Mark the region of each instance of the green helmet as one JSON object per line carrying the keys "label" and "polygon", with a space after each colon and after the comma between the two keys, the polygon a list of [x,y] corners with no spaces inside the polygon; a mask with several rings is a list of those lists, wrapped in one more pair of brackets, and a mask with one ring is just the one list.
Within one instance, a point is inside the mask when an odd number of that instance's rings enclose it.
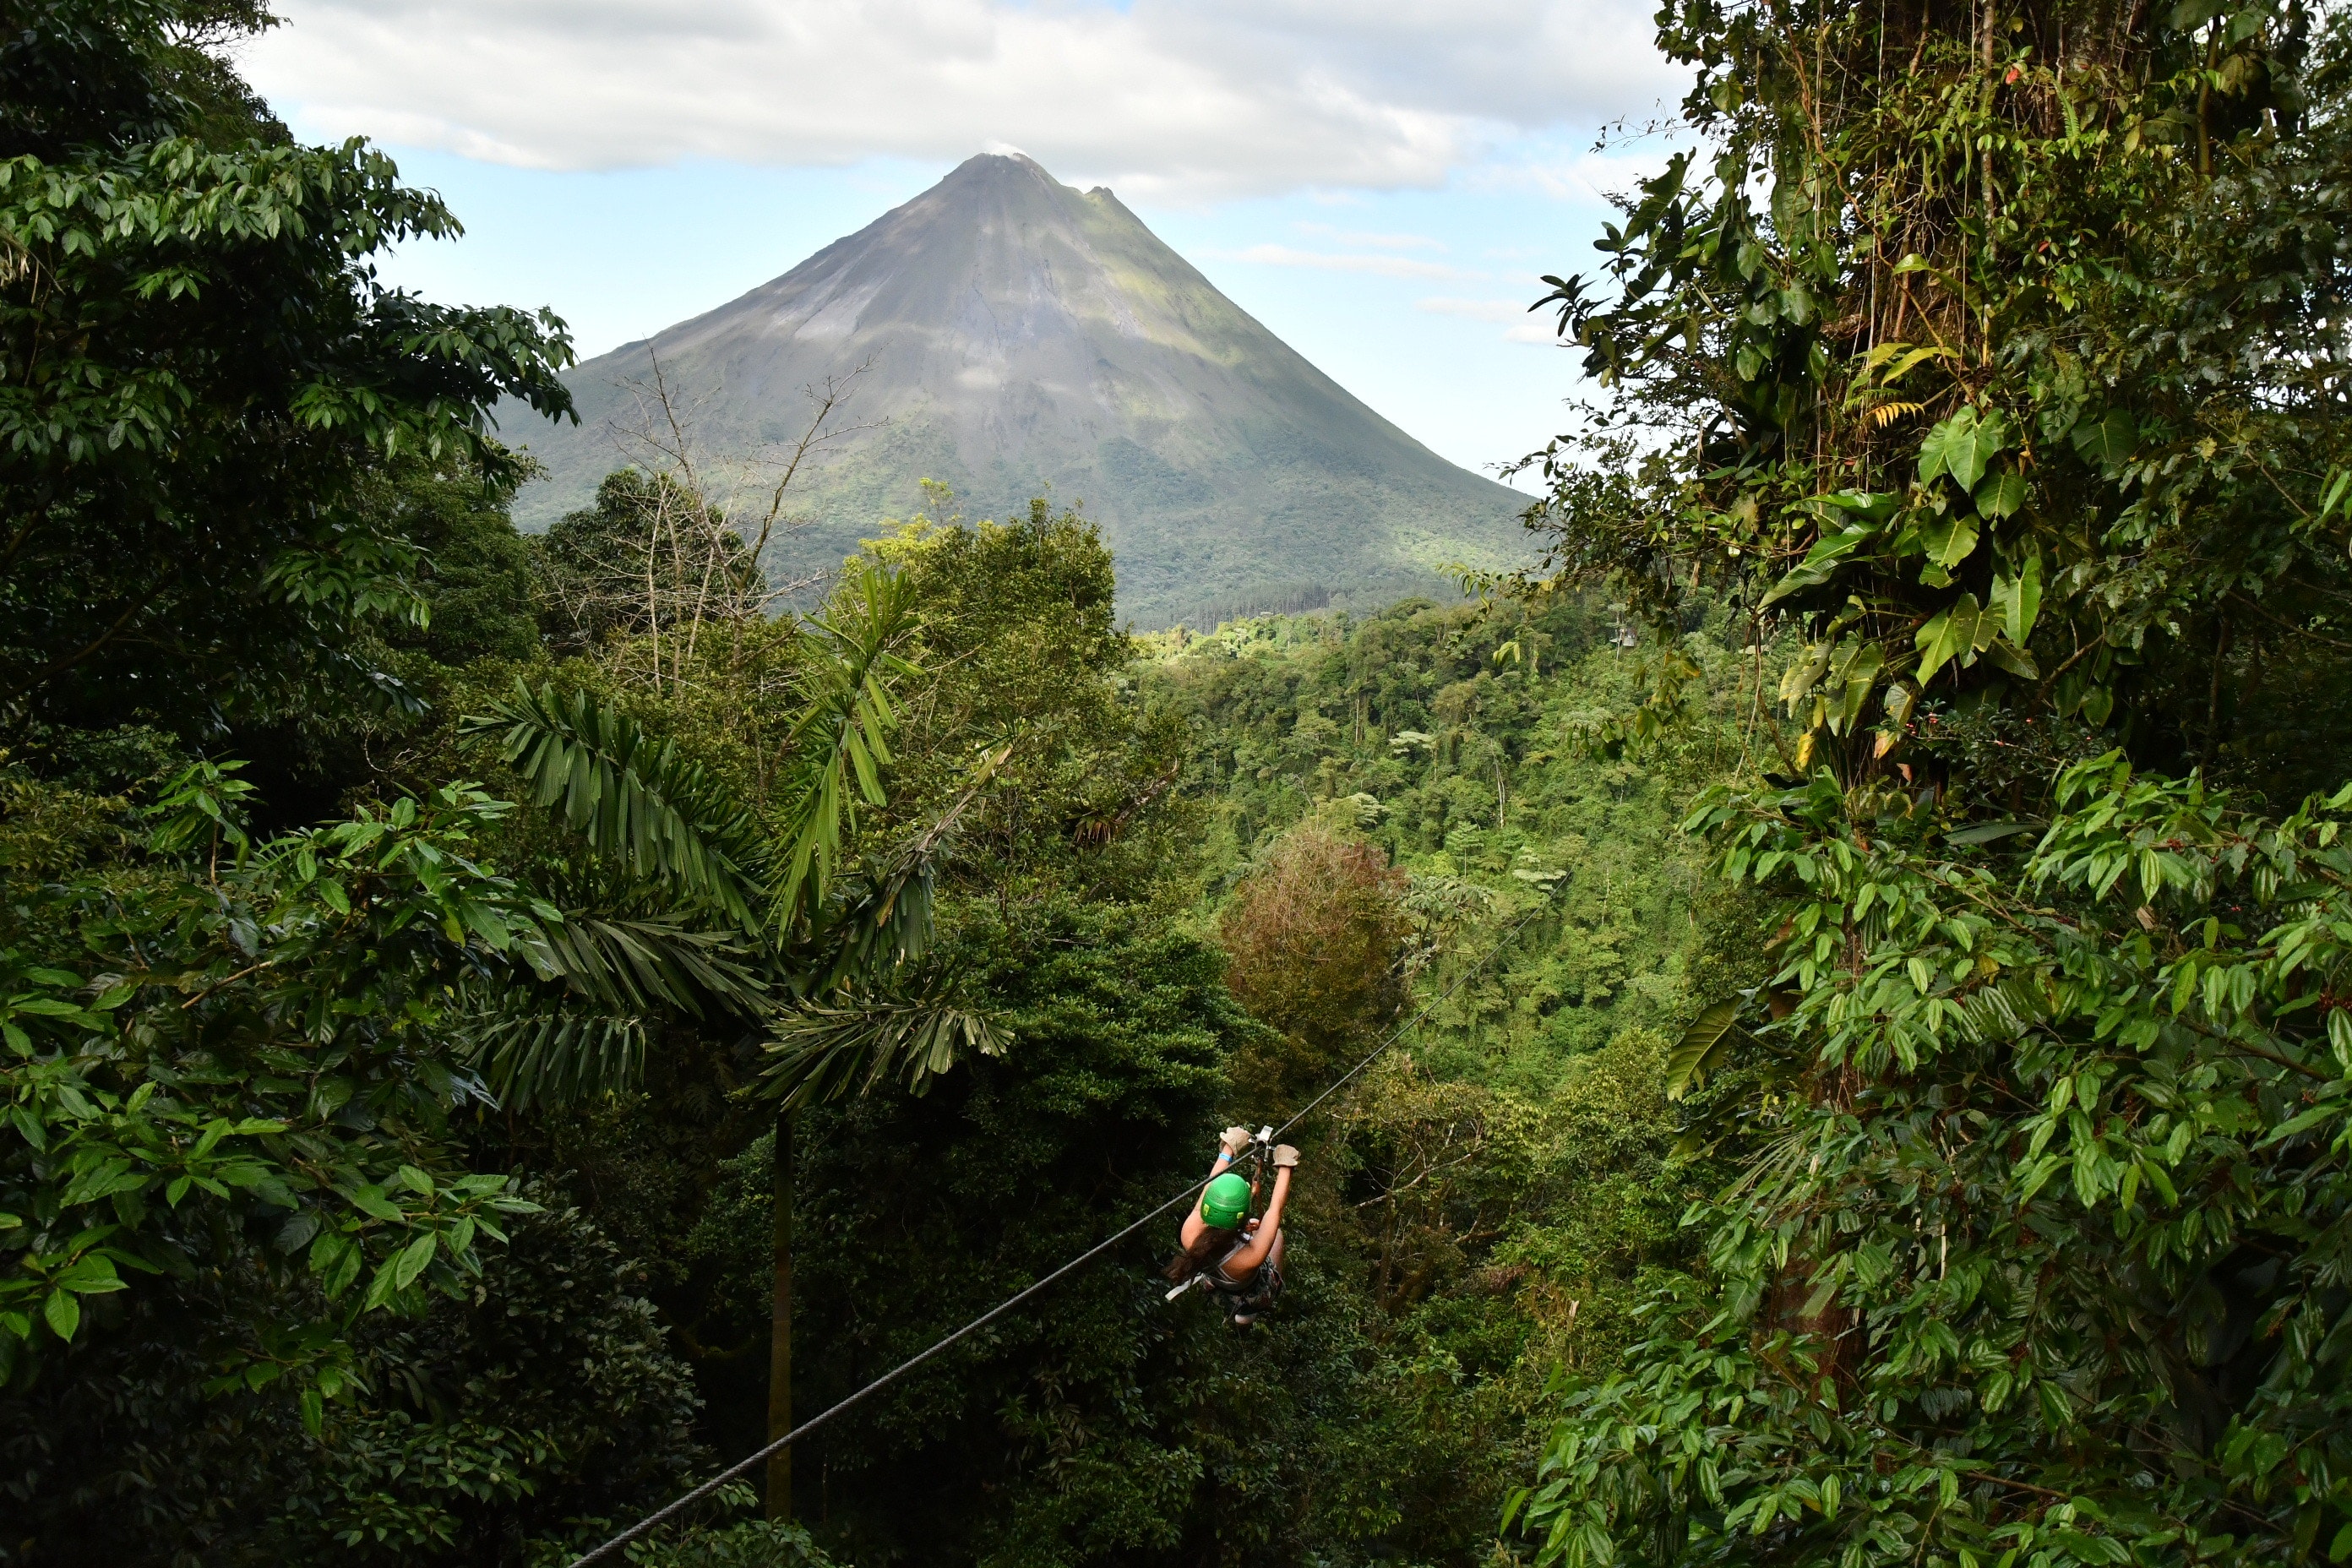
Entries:
{"label": "green helmet", "polygon": [[1237,1173],[1228,1172],[1213,1178],[1209,1184],[1202,1199],[1200,1213],[1206,1225],[1219,1228],[1234,1228],[1246,1213],[1250,1198],[1250,1189],[1248,1182]]}

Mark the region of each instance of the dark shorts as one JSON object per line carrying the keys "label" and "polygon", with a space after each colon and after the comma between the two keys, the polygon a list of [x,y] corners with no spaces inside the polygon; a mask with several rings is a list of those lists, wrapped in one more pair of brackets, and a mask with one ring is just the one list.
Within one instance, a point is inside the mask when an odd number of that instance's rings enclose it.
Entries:
{"label": "dark shorts", "polygon": [[1273,1306],[1284,1285],[1280,1268],[1270,1262],[1260,1266],[1248,1281],[1234,1286],[1218,1282],[1218,1295],[1229,1316],[1236,1324],[1246,1325]]}

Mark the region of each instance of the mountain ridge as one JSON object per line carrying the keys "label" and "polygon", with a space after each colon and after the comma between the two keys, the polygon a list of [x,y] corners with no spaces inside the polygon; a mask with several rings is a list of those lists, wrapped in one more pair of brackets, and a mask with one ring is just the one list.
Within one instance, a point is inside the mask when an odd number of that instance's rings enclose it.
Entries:
{"label": "mountain ridge", "polygon": [[805,423],[803,388],[861,368],[844,409],[854,430],[793,492],[811,521],[772,552],[772,566],[790,574],[824,569],[920,500],[918,479],[949,484],[968,516],[1019,514],[1034,493],[1085,506],[1119,562],[1121,613],[1149,626],[1257,608],[1375,604],[1443,586],[1446,565],[1503,566],[1522,554],[1518,494],[1449,464],[1370,409],[1234,304],[1103,186],[1078,193],[1021,155],[981,154],[915,198],[733,300],[579,365],[569,374],[583,423],[534,434],[526,446],[549,471],[518,500],[518,521],[540,527],[584,500],[624,454],[613,440],[654,369],[697,406],[696,435],[705,447],[740,453],[791,441]]}

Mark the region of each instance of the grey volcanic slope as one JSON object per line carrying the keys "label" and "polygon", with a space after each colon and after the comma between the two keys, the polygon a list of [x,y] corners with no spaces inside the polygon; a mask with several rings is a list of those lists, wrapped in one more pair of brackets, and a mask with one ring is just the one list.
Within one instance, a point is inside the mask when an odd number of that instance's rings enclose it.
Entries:
{"label": "grey volcanic slope", "polygon": [[922,195],[730,304],[578,366],[569,375],[583,423],[550,429],[514,406],[499,413],[549,471],[518,499],[518,521],[537,528],[585,500],[623,456],[614,436],[639,417],[628,378],[646,378],[656,354],[667,380],[696,407],[692,430],[705,450],[745,456],[794,438],[807,422],[806,387],[865,364],[844,417],[871,426],[839,445],[794,491],[808,523],[777,547],[770,566],[789,573],[830,568],[888,517],[906,517],[920,505],[919,479],[950,484],[970,518],[1022,512],[1032,494],[1084,506],[1116,554],[1122,613],[1146,627],[1265,608],[1371,605],[1443,586],[1444,564],[1505,565],[1523,554],[1518,495],[1440,458],[1354,398],[1231,302],[1102,187],[1079,194],[1024,156],[973,157]]}

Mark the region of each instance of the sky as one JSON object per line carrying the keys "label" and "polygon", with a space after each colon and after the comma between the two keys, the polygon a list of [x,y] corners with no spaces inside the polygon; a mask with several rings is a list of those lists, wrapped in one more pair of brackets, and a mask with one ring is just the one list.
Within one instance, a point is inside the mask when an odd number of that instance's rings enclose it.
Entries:
{"label": "sky", "polygon": [[244,73],[304,140],[366,136],[395,155],[407,180],[440,191],[467,227],[462,240],[411,244],[383,263],[383,279],[446,302],[550,306],[567,321],[583,359],[736,298],[919,192],[973,153],[1020,150],[1073,186],[1107,185],[1223,291],[1372,407],[1456,464],[1490,473],[1558,433],[1576,361],[1525,308],[1545,290],[1538,275],[1586,269],[1612,194],[1664,160],[1662,138],[1637,132],[1669,113],[1681,84],[1651,48],[1648,0],[278,0],[283,25],[244,47]]}

